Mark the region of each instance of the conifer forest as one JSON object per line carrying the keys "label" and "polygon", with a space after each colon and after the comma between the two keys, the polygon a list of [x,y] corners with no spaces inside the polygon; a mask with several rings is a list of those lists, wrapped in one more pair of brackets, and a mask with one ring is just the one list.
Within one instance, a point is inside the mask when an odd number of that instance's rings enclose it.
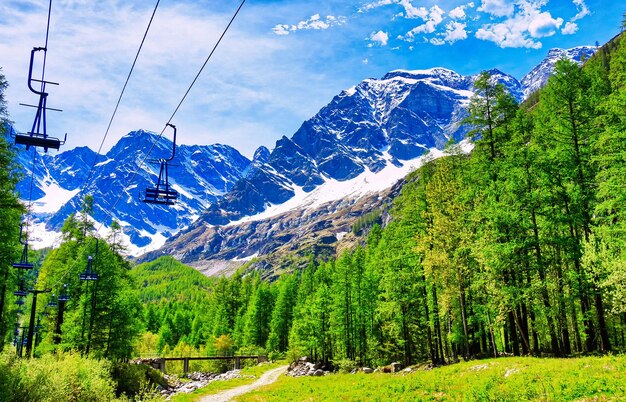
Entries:
{"label": "conifer forest", "polygon": [[[357,247],[340,251],[337,256],[287,263],[275,273],[241,269],[229,277],[210,278],[168,256],[138,265],[126,258],[119,225],[106,237],[94,235],[93,199],[85,196],[80,214],[72,214],[63,224],[61,245],[56,249],[34,250],[24,247],[20,233],[21,217],[27,207],[17,199],[15,188],[19,178],[15,148],[4,131],[0,139],[0,338],[5,354],[42,357],[55,353],[74,353],[119,364],[136,357],[247,354],[294,360],[303,355],[337,368],[349,360],[357,366],[377,367],[397,361],[407,366],[423,362],[438,366],[464,360],[505,356],[568,357],[625,352],[626,343],[626,40],[619,36],[599,49],[582,67],[565,59],[558,62],[547,85],[520,104],[485,72],[475,83],[476,92],[465,119],[473,149],[468,153],[452,140],[446,145],[446,156],[432,159],[406,177],[403,189],[390,208],[359,218],[352,231],[361,239]],[[0,116],[9,121],[4,96],[0,97]],[[21,258],[35,269],[11,268]],[[0,96],[8,83],[0,74]],[[36,335],[24,343],[30,325]],[[11,364],[2,361],[0,372]]]}

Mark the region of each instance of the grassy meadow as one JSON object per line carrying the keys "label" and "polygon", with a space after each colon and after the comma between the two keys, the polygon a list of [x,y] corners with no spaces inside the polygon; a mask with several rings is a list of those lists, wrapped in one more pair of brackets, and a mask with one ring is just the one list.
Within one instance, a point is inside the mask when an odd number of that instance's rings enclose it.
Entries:
{"label": "grassy meadow", "polygon": [[239,402],[262,401],[626,401],[626,356],[591,357],[564,359],[516,358],[503,358],[465,362],[431,370],[417,370],[410,373],[404,372],[396,374],[332,374],[322,377],[308,377],[294,378],[282,375],[277,382],[237,398]]}

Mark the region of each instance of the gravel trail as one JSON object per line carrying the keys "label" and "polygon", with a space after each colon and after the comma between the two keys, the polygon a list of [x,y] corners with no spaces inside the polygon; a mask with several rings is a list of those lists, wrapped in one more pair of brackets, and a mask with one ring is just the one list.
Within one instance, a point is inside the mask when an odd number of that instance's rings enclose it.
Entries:
{"label": "gravel trail", "polygon": [[265,385],[271,384],[277,380],[281,374],[285,372],[288,366],[282,366],[275,369],[273,369],[265,373],[257,380],[254,383],[237,387],[232,389],[223,391],[216,394],[203,397],[199,402],[225,402],[230,400],[234,397],[247,393]]}

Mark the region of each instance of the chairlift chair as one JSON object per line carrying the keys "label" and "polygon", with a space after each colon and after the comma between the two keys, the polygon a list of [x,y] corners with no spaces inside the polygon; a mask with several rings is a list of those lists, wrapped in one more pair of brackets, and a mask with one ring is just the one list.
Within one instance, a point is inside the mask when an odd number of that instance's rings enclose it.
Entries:
{"label": "chairlift chair", "polygon": [[58,298],[58,301],[61,302],[66,302],[70,300],[70,296],[67,293],[67,284],[65,284],[64,283],[63,288]]}
{"label": "chairlift chair", "polygon": [[25,304],[25,302],[23,298],[23,296],[20,296],[15,302],[16,305],[21,306]]}
{"label": "chairlift chair", "polygon": [[23,249],[21,257],[20,262],[14,263],[12,264],[13,268],[29,270],[33,268],[33,264],[28,263],[28,241],[23,238],[23,224],[20,227],[20,233],[19,242],[23,245]]}
{"label": "chairlift chair", "polygon": [[54,300],[56,295],[52,294],[52,299],[47,303],[46,307],[48,308],[52,308],[57,307],[57,302]]}
{"label": "chairlift chair", "polygon": [[[31,147],[42,147],[46,153],[50,149],[59,150],[60,146],[66,143],[67,133],[63,140],[47,135],[46,128],[46,110],[61,111],[60,109],[47,108],[47,100],[48,94],[45,90],[45,84],[58,85],[58,83],[40,80],[33,78],[33,68],[35,53],[39,51],[46,53],[47,49],[43,47],[35,47],[31,52],[29,71],[28,86],[31,92],[39,96],[38,106],[21,104],[22,105],[37,108],[36,114],[31,131],[27,133],[15,133],[11,129],[11,134],[14,139],[16,144],[26,145],[27,150]],[[38,90],[33,87],[33,82],[37,82],[41,83],[41,90]]]}
{"label": "chairlift chair", "polygon": [[146,188],[144,197],[142,201],[149,204],[170,205],[174,205],[178,197],[178,192],[172,189],[169,183],[169,176],[168,172],[169,164],[174,158],[176,150],[176,140],[177,130],[175,126],[169,123],[166,125],[172,127],[174,131],[173,140],[173,146],[172,155],[166,159],[153,160],[152,162],[160,163],[160,170],[158,180],[155,187]]}
{"label": "chairlift chair", "polygon": [[27,296],[28,292],[25,285],[25,281],[24,278],[20,278],[18,284],[19,287],[18,290],[14,291],[13,294],[18,297],[23,297]]}
{"label": "chairlift chair", "polygon": [[[89,255],[87,264],[86,271],[82,273],[78,276],[81,281],[95,281],[99,279],[99,275],[92,270],[93,258],[91,255]],[[98,240],[96,237],[96,247],[95,254],[97,257],[98,251]]]}
{"label": "chairlift chair", "polygon": [[93,272],[91,268],[92,266],[92,256],[88,256],[88,264],[85,272],[84,272],[79,275],[79,279],[82,281],[95,281],[99,279],[99,275],[97,273]]}

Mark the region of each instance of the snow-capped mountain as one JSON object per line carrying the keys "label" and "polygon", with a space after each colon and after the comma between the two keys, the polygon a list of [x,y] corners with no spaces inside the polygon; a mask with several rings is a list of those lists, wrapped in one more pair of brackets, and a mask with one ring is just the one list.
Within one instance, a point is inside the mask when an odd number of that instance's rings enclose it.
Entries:
{"label": "snow-capped mountain", "polygon": [[[401,70],[392,71],[379,79],[368,79],[338,95],[314,117],[304,123],[291,138],[284,137],[279,140],[264,164],[255,163],[250,171],[229,193],[208,208],[195,223],[169,240],[161,250],[200,268],[212,270],[210,261],[216,262],[218,267],[224,261],[245,261],[285,247],[292,251],[301,248],[297,245],[311,242],[311,233],[325,233],[323,243],[338,242],[350,228],[351,221],[381,204],[385,191],[422,163],[423,159],[442,155],[441,151],[450,138],[459,141],[465,138],[468,128],[461,124],[473,93],[473,84],[479,75],[463,76],[447,69],[438,67],[426,70],[409,71]],[[548,58],[535,71],[534,80],[528,76],[527,82],[533,85],[544,85],[559,57],[581,58],[581,49],[563,52],[551,51]],[[529,93],[524,84],[513,77],[494,69],[489,72],[495,80],[503,85],[519,102]],[[352,220],[342,218],[352,215]]]}
{"label": "snow-capped mountain", "polygon": [[[478,75],[464,76],[445,68],[438,67],[425,70],[394,70],[379,79],[367,79],[337,95],[290,138],[283,136],[272,151],[260,146],[251,162],[229,146],[179,146],[175,163],[178,167],[170,168],[170,180],[181,196],[176,206],[167,208],[143,204],[139,199],[141,190],[154,185],[160,166],[147,164],[140,167],[129,188],[124,188],[155,139],[155,134],[139,130],[124,137],[106,155],[97,156],[96,169],[84,192],[78,193],[97,154],[87,148],[79,148],[54,155],[39,155],[33,186],[34,211],[41,230],[44,225],[47,233],[59,230],[65,218],[79,209],[83,194],[93,194],[95,199],[94,220],[110,225],[109,210],[124,227],[133,254],[153,250],[167,242],[157,253],[168,252],[187,262],[217,258],[243,260],[298,240],[300,234],[280,236],[280,230],[307,221],[313,228],[328,227],[325,216],[343,211],[354,218],[378,204],[377,196],[422,163],[422,159],[439,155],[450,139],[463,140],[468,128],[461,124],[473,93],[473,85]],[[519,101],[546,82],[557,60],[563,56],[577,61],[590,57],[595,47],[580,47],[568,50],[552,49],[545,60],[520,81],[495,69],[488,72]],[[167,157],[171,151],[171,141],[161,137],[149,158]],[[33,153],[21,153],[20,164],[30,166]],[[28,175],[20,184],[20,194],[26,194],[30,186]],[[346,231],[346,222],[336,227],[334,236]],[[123,194],[118,204],[112,207],[119,194]],[[344,209],[351,205],[360,205],[359,209]],[[265,238],[255,231],[264,229]],[[368,197],[373,197],[371,201],[361,204]]]}
{"label": "snow-capped mountain", "polygon": [[[435,68],[427,70],[409,71],[402,70],[392,71],[380,79],[368,79],[338,95],[313,118],[305,122],[291,138],[284,137],[279,140],[265,163],[255,164],[247,176],[240,181],[223,198],[212,204],[200,219],[210,225],[221,225],[265,211],[268,207],[285,203],[299,193],[308,193],[331,180],[345,182],[368,172],[377,173],[389,166],[402,167],[406,161],[413,160],[431,149],[441,149],[452,138],[458,142],[465,137],[468,128],[460,124],[466,114],[465,109],[473,95],[472,89],[475,76],[463,76],[444,68]],[[493,77],[503,83],[517,96],[521,98],[521,87],[517,79],[493,69]]]}
{"label": "snow-capped mountain", "polygon": [[580,65],[587,60],[598,50],[598,46],[581,46],[569,49],[564,49],[554,48],[549,51],[547,57],[522,78],[521,83],[524,89],[523,92],[525,98],[545,85],[552,74],[556,62],[564,58],[576,62]]}
{"label": "snow-capped mountain", "polygon": [[[106,155],[99,155],[85,147],[72,149],[55,155],[47,154],[37,154],[33,165],[33,151],[21,150],[18,155],[20,164],[24,167],[24,179],[19,183],[18,190],[22,199],[27,200],[30,189],[31,166],[35,167],[32,195],[35,236],[41,238],[35,245],[43,246],[52,244],[66,217],[80,210],[83,197],[86,193],[94,197],[94,220],[108,226],[113,218],[123,226],[131,253],[136,253],[161,246],[166,239],[188,225],[211,203],[230,190],[251,166],[251,162],[232,147],[218,144],[207,146],[177,146],[176,156],[169,170],[170,183],[179,194],[179,202],[172,208],[141,202],[141,193],[144,189],[155,185],[160,167],[158,163],[148,163],[138,166],[156,140],[148,160],[166,158],[171,154],[172,144],[165,136],[158,139],[156,134],[140,130],[125,135]],[[95,159],[96,164],[87,184],[82,190]],[[132,183],[128,188],[124,188],[131,179]]]}
{"label": "snow-capped mountain", "polygon": [[[282,137],[264,163],[255,163],[248,174],[220,199],[209,207],[192,225],[169,240],[157,253],[169,253],[187,263],[219,259],[242,261],[269,253],[281,247],[297,249],[299,243],[310,241],[322,230],[325,244],[332,244],[350,229],[353,219],[380,205],[384,192],[427,159],[442,155],[441,151],[451,138],[458,142],[464,139],[469,128],[461,123],[466,116],[466,108],[474,94],[473,85],[478,76],[463,76],[447,69],[438,67],[426,70],[395,70],[378,79],[368,79],[338,95],[314,117],[304,123],[291,138]],[[520,101],[524,89],[515,78],[496,70],[491,70],[492,77],[504,85]]]}

